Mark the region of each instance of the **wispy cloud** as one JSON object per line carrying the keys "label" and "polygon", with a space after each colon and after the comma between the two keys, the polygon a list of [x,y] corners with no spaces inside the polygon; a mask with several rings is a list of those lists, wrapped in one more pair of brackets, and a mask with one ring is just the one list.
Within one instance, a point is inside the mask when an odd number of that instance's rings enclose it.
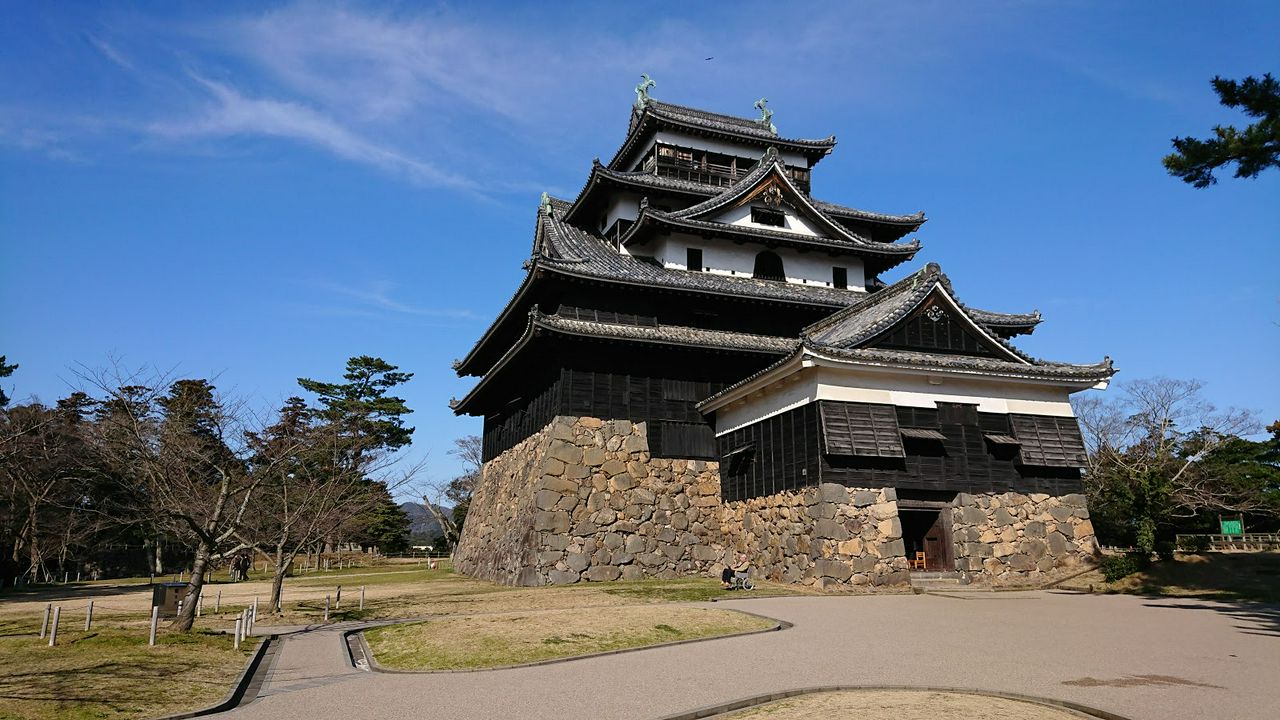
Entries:
{"label": "wispy cloud", "polygon": [[463,321],[475,320],[479,317],[468,309],[427,307],[417,305],[393,297],[396,287],[393,283],[385,281],[376,281],[365,287],[354,287],[347,285],[325,282],[314,283],[314,287],[334,298],[347,301],[345,304],[337,306],[330,304],[312,306],[329,308],[350,316],[378,316],[395,315]]}
{"label": "wispy cloud", "polygon": [[94,46],[102,55],[116,65],[128,71],[135,71],[136,67],[132,61],[114,47],[105,41],[93,35],[88,35],[87,38],[90,44]]}
{"label": "wispy cloud", "polygon": [[257,135],[287,138],[312,144],[345,159],[367,164],[400,174],[415,182],[470,191],[478,190],[474,182],[366,139],[322,113],[299,102],[247,97],[230,86],[192,74],[192,78],[207,90],[213,102],[185,118],[150,122],[145,129],[157,136],[171,139]]}

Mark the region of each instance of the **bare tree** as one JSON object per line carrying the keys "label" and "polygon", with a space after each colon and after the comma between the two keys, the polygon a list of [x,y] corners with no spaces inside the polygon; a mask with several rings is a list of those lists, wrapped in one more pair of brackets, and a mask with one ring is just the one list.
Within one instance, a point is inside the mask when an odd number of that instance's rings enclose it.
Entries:
{"label": "bare tree", "polygon": [[[455,546],[460,538],[461,527],[467,513],[471,499],[482,478],[483,468],[483,442],[481,436],[469,435],[454,440],[454,448],[448,452],[463,462],[463,473],[446,482],[428,484],[423,494],[423,504],[441,529],[447,542]],[[452,503],[452,512],[445,514],[442,505],[446,502]]]}
{"label": "bare tree", "polygon": [[269,463],[251,472],[245,438],[251,428],[250,416],[242,404],[218,395],[214,387],[205,380],[176,380],[160,375],[125,374],[116,370],[81,375],[104,394],[94,432],[94,444],[101,458],[121,476],[132,479],[136,513],[155,518],[157,523],[193,548],[194,555],[186,602],[171,627],[180,631],[190,630],[206,575],[214,561],[247,547],[236,537],[250,509],[255,492],[273,469]]}
{"label": "bare tree", "polygon": [[1089,457],[1086,483],[1100,511],[1107,512],[1107,502],[1117,503],[1136,525],[1136,544],[1151,549],[1157,526],[1175,517],[1190,517],[1203,510],[1249,510],[1258,500],[1201,468],[1201,461],[1229,440],[1258,431],[1260,424],[1251,412],[1235,408],[1220,410],[1204,399],[1202,382],[1158,377],[1133,381],[1121,386],[1119,396],[1104,401],[1093,395],[1078,399],[1073,403],[1085,437]]}

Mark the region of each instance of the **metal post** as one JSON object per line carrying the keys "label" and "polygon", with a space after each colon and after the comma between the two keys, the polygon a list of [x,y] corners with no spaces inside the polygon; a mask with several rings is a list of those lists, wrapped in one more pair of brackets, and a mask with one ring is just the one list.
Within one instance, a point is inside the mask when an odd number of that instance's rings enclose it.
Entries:
{"label": "metal post", "polygon": [[47,634],[50,617],[52,610],[52,606],[49,602],[44,610],[41,628],[39,638],[44,639]]}
{"label": "metal post", "polygon": [[254,596],[252,606],[252,621],[256,621],[258,605],[258,600],[257,596]]}
{"label": "metal post", "polygon": [[159,614],[159,605],[153,605],[152,610],[150,625],[148,646],[154,646],[156,643]]}
{"label": "metal post", "polygon": [[324,612],[323,618],[323,622],[329,622],[330,600],[330,596],[326,596]]}
{"label": "metal post", "polygon": [[237,616],[235,627],[233,645],[234,649],[239,649],[241,644],[242,618]]}
{"label": "metal post", "polygon": [[365,595],[365,586],[360,586],[360,591],[359,610],[363,611],[364,607]]}
{"label": "metal post", "polygon": [[51,647],[55,646],[58,628],[60,619],[61,607],[58,606],[54,608],[53,621],[49,637],[48,645]]}
{"label": "metal post", "polygon": [[87,607],[85,623],[84,629],[87,633],[91,628],[93,616],[94,601],[90,600]]}
{"label": "metal post", "polygon": [[215,613],[220,613],[220,605],[221,591],[218,589],[215,601]]}

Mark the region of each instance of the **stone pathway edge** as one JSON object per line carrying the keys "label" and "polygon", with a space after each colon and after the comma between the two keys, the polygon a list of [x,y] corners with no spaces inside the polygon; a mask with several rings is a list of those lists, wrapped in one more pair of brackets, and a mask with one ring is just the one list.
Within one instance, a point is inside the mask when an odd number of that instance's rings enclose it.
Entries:
{"label": "stone pathway edge", "polygon": [[281,642],[278,635],[272,634],[263,638],[232,685],[226,696],[218,703],[200,709],[164,716],[158,720],[184,720],[223,712],[248,703],[255,699],[278,653]]}
{"label": "stone pathway edge", "polygon": [[664,717],[659,720],[702,720],[776,701],[809,694],[845,691],[902,691],[935,692],[978,695],[1026,702],[1075,712],[1084,717],[1102,720],[1131,720],[1127,717],[1073,702],[998,691],[992,691],[973,688],[924,686],[847,685],[809,687],[777,692],[745,698]]}

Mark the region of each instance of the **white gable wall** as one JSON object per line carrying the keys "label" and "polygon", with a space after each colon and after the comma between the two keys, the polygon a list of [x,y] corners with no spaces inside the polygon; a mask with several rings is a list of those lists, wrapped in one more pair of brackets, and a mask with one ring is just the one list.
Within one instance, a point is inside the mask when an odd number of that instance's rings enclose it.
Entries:
{"label": "white gable wall", "polygon": [[794,209],[789,206],[784,206],[781,211],[784,215],[786,226],[782,227],[752,222],[751,204],[747,204],[738,207],[732,208],[721,214],[708,220],[727,224],[778,231],[785,231],[813,237],[826,237],[825,233],[820,233],[807,219],[796,214]]}
{"label": "white gable wall", "polygon": [[[665,268],[687,270],[687,248],[702,248],[705,271],[716,274],[752,277],[756,255],[765,248],[759,245],[741,244],[717,238],[705,238],[683,234],[674,234],[660,238],[645,246],[631,248],[631,254],[652,254]],[[865,292],[865,270],[860,258],[845,256],[833,257],[822,251],[801,252],[795,249],[782,247],[774,250],[782,260],[787,282],[831,287],[833,279],[832,268],[838,266],[848,269],[849,291]]]}

